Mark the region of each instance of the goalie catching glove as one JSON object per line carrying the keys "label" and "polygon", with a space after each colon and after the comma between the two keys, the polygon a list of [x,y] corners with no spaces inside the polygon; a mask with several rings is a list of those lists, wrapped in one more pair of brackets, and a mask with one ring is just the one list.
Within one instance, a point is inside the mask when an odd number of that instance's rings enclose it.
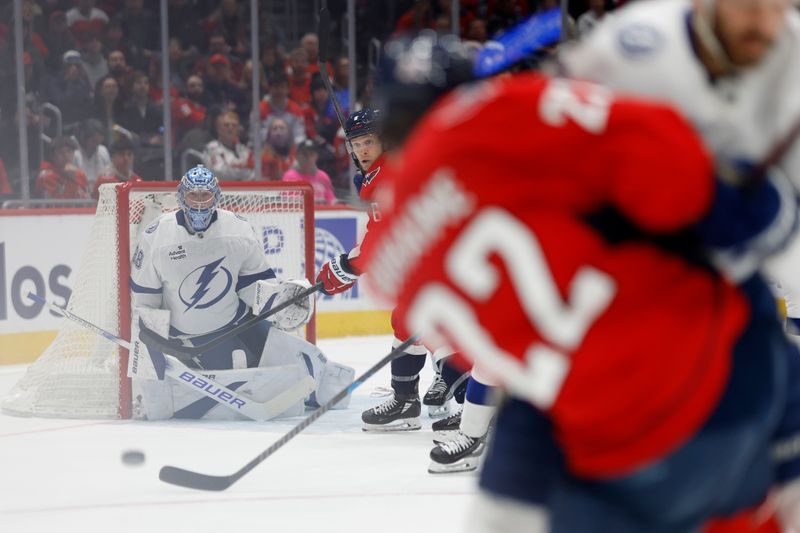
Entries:
{"label": "goalie catching glove", "polygon": [[[296,280],[272,281],[259,280],[257,284],[252,308],[254,314],[260,314],[286,301],[294,298],[303,291],[312,286],[305,278]],[[303,298],[268,318],[275,326],[284,331],[292,331],[306,324],[310,319],[313,312],[313,294]]]}
{"label": "goalie catching glove", "polygon": [[348,290],[358,280],[358,276],[350,265],[347,254],[342,254],[324,263],[315,281],[324,283],[324,292],[329,295],[337,294]]}

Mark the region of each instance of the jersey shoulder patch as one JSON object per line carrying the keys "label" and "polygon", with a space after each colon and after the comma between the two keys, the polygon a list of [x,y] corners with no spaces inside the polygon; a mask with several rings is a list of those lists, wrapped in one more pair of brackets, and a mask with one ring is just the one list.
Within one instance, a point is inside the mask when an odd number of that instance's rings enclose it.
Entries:
{"label": "jersey shoulder patch", "polygon": [[622,55],[632,59],[637,59],[652,55],[663,47],[665,40],[663,33],[657,28],[647,23],[638,22],[628,24],[623,26],[618,30],[617,37],[617,44]]}
{"label": "jersey shoulder patch", "polygon": [[236,213],[234,213],[234,216],[240,220],[246,222],[248,222],[248,220],[244,217]]}
{"label": "jersey shoulder patch", "polygon": [[152,234],[158,228],[160,220],[157,220],[154,222],[146,228],[145,233],[150,234]]}

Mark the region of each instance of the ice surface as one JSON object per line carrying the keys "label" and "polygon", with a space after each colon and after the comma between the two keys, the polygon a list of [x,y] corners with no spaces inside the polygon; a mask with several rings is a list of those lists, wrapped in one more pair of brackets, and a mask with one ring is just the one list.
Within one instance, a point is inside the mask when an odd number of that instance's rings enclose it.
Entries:
{"label": "ice surface", "polygon": [[[190,490],[165,484],[157,479],[160,467],[167,464],[211,474],[231,474],[257,455],[298,422],[300,417],[270,422],[158,422],[61,420],[16,418],[0,414],[0,529],[3,533],[210,532],[262,533],[307,532],[389,533],[394,532],[462,531],[463,517],[475,491],[475,474],[429,475],[427,469],[431,440],[430,420],[424,411],[422,431],[391,434],[362,433],[359,413],[384,399],[369,396],[371,391],[390,382],[387,367],[356,391],[349,410],[329,412],[225,492],[215,493]],[[320,347],[334,360],[353,365],[359,374],[390,350],[390,336],[321,340]],[[24,366],[0,367],[0,397],[4,396],[23,373]],[[146,452],[146,463],[139,467],[124,466],[119,458],[126,449]],[[420,390],[425,391],[433,375],[429,364],[424,371]]]}

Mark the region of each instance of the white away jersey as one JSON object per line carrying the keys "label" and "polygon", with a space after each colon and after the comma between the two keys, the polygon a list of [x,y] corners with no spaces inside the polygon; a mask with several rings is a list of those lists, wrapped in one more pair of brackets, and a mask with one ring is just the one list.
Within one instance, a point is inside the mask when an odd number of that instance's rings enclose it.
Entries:
{"label": "white away jersey", "polygon": [[194,335],[210,333],[238,320],[248,312],[248,305],[243,302],[253,301],[250,294],[257,280],[275,278],[275,274],[268,266],[262,246],[249,223],[231,212],[218,209],[208,230],[191,235],[183,225],[183,213],[179,211],[162,215],[143,232],[133,257],[131,269],[131,285],[133,305],[167,309],[171,311],[172,335]]}
{"label": "white away jersey", "polygon": [[[696,127],[714,154],[728,161],[759,163],[800,118],[800,15],[792,8],[788,14],[786,28],[761,63],[738,74],[712,81],[693,50],[689,32],[691,5],[690,0],[649,0],[634,3],[608,16],[580,43],[564,50],[559,59],[570,76],[595,81],[622,91],[666,100],[677,107]],[[800,184],[800,140],[786,155],[780,165],[796,184]]]}

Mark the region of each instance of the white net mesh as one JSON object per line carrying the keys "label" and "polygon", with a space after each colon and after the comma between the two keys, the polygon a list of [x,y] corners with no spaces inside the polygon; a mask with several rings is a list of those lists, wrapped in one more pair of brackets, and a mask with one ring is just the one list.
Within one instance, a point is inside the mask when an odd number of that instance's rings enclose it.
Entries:
{"label": "white net mesh", "polygon": [[[78,418],[116,418],[126,411],[130,401],[127,380],[123,377],[127,364],[116,345],[65,319],[54,341],[32,365],[3,401],[2,408],[5,413],[23,416]],[[143,185],[130,191],[128,220],[130,235],[130,247],[125,265],[119,265],[120,226],[125,227],[126,216],[118,216],[117,185],[103,185],[100,191],[100,197],[88,245],[78,270],[68,307],[72,313],[116,335],[120,334],[120,324],[130,320],[130,309],[120,310],[120,291],[128,291],[128,265],[139,235],[150,222],[162,214],[177,209],[175,189]],[[255,187],[238,184],[222,184],[223,192],[220,208],[235,212],[248,220],[262,240],[269,263],[283,278],[306,278],[306,246],[314,246],[307,241],[314,227],[306,228],[303,190],[282,188],[279,184]]]}

